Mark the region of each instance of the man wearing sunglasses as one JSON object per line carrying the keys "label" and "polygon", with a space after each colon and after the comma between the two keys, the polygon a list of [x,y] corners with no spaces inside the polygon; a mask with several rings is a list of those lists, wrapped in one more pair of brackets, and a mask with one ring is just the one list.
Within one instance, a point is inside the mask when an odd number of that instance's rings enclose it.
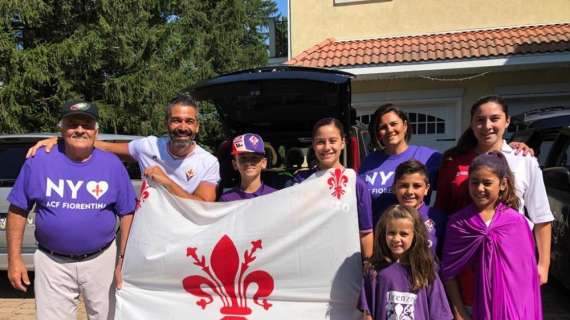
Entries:
{"label": "man wearing sunglasses", "polygon": [[[35,206],[36,220],[35,236],[38,243],[38,250],[34,253],[36,311],[37,319],[75,319],[79,295],[83,296],[89,319],[112,319],[114,311],[113,277],[116,276],[116,286],[121,287],[121,264],[135,208],[136,196],[126,170],[117,156],[94,147],[98,132],[98,111],[95,104],[75,101],[64,104],[59,124],[62,140],[49,154],[40,149],[35,157],[27,159],[8,198],[10,205],[7,220],[8,262],[8,277],[13,287],[25,292],[30,284],[26,268],[21,257],[21,247],[27,215]],[[117,245],[115,241],[116,218],[120,217],[120,228],[119,259],[117,260]]]}

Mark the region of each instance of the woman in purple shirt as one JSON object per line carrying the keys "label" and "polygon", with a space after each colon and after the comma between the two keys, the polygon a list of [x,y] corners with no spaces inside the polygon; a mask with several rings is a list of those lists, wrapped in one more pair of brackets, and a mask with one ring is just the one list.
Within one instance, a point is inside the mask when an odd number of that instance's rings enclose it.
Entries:
{"label": "woman in purple shirt", "polygon": [[[300,183],[309,178],[315,173],[319,171],[337,168],[348,170],[352,169],[344,169],[340,161],[341,152],[345,147],[344,129],[342,123],[338,120],[334,118],[324,118],[316,122],[313,128],[312,141],[312,147],[315,153],[318,163],[316,167],[297,173],[294,177],[294,183]],[[372,234],[373,227],[372,221],[370,197],[363,180],[357,177],[356,184],[358,217],[362,254],[364,258],[369,258],[372,254],[373,235]]]}
{"label": "woman in purple shirt", "polygon": [[[416,160],[426,165],[428,169],[430,185],[432,190],[436,188],[437,171],[441,163],[442,155],[438,151],[426,147],[407,144],[411,136],[411,128],[406,114],[393,104],[386,104],[379,107],[372,116],[369,126],[369,133],[378,150],[369,154],[364,160],[359,173],[366,183],[372,198],[373,220],[375,225],[386,208],[398,202],[392,191],[395,170],[400,163],[410,160]],[[426,204],[429,204],[429,193],[426,198]]]}

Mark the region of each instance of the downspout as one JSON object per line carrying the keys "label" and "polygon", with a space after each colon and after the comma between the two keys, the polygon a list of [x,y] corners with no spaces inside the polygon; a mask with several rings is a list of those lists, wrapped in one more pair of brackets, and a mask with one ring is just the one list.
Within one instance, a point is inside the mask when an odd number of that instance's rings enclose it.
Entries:
{"label": "downspout", "polygon": [[288,37],[288,55],[287,60],[290,60],[292,56],[292,49],[291,30],[291,20],[292,16],[291,5],[291,0],[287,0],[288,14],[288,29],[287,27],[288,34],[287,39]]}

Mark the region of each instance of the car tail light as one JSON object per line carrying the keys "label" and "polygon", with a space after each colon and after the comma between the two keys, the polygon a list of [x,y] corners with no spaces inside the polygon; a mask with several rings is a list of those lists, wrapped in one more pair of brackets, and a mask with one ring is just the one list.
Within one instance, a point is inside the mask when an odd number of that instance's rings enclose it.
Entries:
{"label": "car tail light", "polygon": [[350,143],[351,159],[352,168],[357,172],[359,171],[361,164],[360,153],[358,141],[357,137],[355,135],[351,135],[350,138]]}

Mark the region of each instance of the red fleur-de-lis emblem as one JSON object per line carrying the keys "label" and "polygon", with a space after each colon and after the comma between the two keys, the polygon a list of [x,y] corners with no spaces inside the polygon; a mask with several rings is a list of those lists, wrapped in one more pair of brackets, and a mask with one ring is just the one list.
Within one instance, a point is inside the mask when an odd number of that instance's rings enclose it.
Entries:
{"label": "red fleur-de-lis emblem", "polygon": [[139,209],[144,201],[149,197],[149,193],[148,188],[149,188],[148,184],[146,180],[143,180],[142,184],[141,184],[139,197],[137,200],[136,205],[136,209]]}
{"label": "red fleur-de-lis emblem", "polygon": [[[193,258],[193,264],[200,268],[207,276],[193,275],[185,277],[182,282],[184,289],[191,294],[200,298],[196,303],[203,310],[218,297],[221,301],[223,306],[219,311],[224,316],[221,320],[248,320],[244,316],[251,314],[252,310],[248,306],[247,291],[250,285],[254,283],[258,286],[253,296],[253,302],[267,310],[273,305],[267,299],[274,289],[274,280],[268,272],[261,270],[247,272],[251,263],[256,259],[254,255],[257,250],[262,249],[262,240],[251,241],[251,249],[244,252],[244,261],[240,263],[240,258],[235,245],[229,236],[225,235],[217,242],[212,252],[210,260],[211,267],[207,265],[205,255],[198,256],[196,247],[187,247],[186,256]],[[204,291],[203,286],[210,288],[211,292]]]}
{"label": "red fleur-de-lis emblem", "polygon": [[189,169],[185,172],[186,178],[187,182],[188,181],[193,177],[194,177],[195,173],[193,169],[191,168]]}
{"label": "red fleur-de-lis emblem", "polygon": [[339,199],[344,195],[346,186],[348,181],[348,177],[344,173],[344,169],[337,168],[329,174],[332,175],[327,180],[329,187],[332,191],[331,195]]}

